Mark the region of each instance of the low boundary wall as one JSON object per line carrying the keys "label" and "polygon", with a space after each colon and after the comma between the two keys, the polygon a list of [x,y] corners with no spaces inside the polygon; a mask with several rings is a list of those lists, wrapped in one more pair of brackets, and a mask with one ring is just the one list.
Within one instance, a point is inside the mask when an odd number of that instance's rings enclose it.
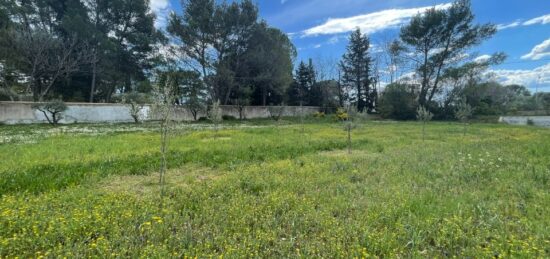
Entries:
{"label": "low boundary wall", "polygon": [[[130,122],[134,121],[130,114],[130,110],[128,106],[123,104],[109,103],[66,103],[68,108],[63,114],[63,118],[59,123],[107,123]],[[0,102],[0,123],[13,124],[48,123],[42,112],[32,108],[33,102]],[[245,106],[243,109],[244,118],[249,119],[270,117],[269,107],[265,106]],[[318,107],[304,106],[301,110],[298,106],[285,106],[282,116],[299,116],[302,109],[304,115],[313,114],[321,109]],[[192,121],[193,117],[191,111],[184,107],[177,107],[174,110],[173,119],[177,121]],[[140,117],[145,121],[154,120],[155,116],[152,112],[151,105],[145,105],[141,111]],[[239,118],[239,109],[235,106],[220,106],[222,110],[222,114]],[[203,111],[197,115],[197,118],[206,117],[206,113]]]}
{"label": "low boundary wall", "polygon": [[529,120],[533,123],[533,125],[546,127],[550,127],[550,116],[502,116],[499,118],[499,122],[514,125],[527,125]]}

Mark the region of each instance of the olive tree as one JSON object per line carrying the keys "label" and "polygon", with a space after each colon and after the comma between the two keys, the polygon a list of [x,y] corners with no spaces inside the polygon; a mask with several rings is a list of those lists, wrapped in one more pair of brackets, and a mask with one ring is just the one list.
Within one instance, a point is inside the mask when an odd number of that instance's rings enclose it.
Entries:
{"label": "olive tree", "polygon": [[357,107],[353,105],[347,105],[346,108],[346,116],[341,116],[346,119],[343,119],[344,123],[344,128],[347,133],[348,153],[349,154],[353,153],[352,152],[352,129],[356,128],[357,127],[359,122],[363,120],[366,120],[367,116],[367,111],[365,110],[362,112],[358,111]]}
{"label": "olive tree", "polygon": [[423,106],[419,106],[417,110],[417,115],[416,115],[418,122],[419,120],[422,124],[422,139],[424,142],[425,138],[425,127],[428,122],[433,118],[433,114]]}
{"label": "olive tree", "polygon": [[457,109],[455,112],[455,117],[464,124],[463,136],[467,135],[466,134],[468,122],[472,115],[472,107],[464,101],[462,101],[457,105]]}
{"label": "olive tree", "polygon": [[132,93],[125,94],[122,99],[122,103],[126,104],[128,106],[130,115],[134,120],[136,124],[141,122],[141,117],[142,111],[148,101],[146,96],[136,92],[130,92]]}
{"label": "olive tree", "polygon": [[160,122],[160,131],[161,135],[160,146],[161,159],[159,175],[159,183],[161,187],[161,197],[164,197],[165,175],[167,168],[167,162],[166,155],[168,151],[168,145],[170,124],[175,102],[175,90],[174,81],[168,76],[166,77],[162,77],[154,87],[153,96],[154,96],[153,109],[154,113]]}
{"label": "olive tree", "polygon": [[215,130],[217,135],[219,125],[222,121],[223,119],[222,115],[223,116],[222,110],[220,106],[220,101],[218,100],[214,102],[213,103],[210,110],[210,111],[208,115],[209,119],[214,123]]}
{"label": "olive tree", "polygon": [[56,126],[62,118],[62,114],[68,109],[67,105],[61,100],[56,99],[58,100],[53,100],[48,102],[42,103],[37,103],[32,105],[32,109],[33,108],[42,112],[50,125]]}

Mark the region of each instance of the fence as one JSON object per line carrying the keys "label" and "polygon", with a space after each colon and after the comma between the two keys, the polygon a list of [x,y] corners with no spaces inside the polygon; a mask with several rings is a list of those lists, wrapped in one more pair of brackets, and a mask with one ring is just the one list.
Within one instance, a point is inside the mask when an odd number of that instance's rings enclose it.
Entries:
{"label": "fence", "polygon": [[[63,118],[59,123],[107,123],[130,122],[134,121],[130,114],[130,110],[128,106],[123,104],[103,103],[66,103],[68,108],[63,114]],[[33,102],[0,102],[0,123],[13,124],[46,123],[46,118],[42,112],[32,108]],[[226,116],[232,116],[239,119],[241,114],[245,119],[263,118],[270,118],[270,107],[264,106],[245,106],[240,109],[236,106],[221,106],[222,114]],[[318,107],[306,106],[302,108],[294,106],[283,106],[282,116],[299,116],[301,112],[305,115],[313,114],[321,109]],[[184,107],[176,107],[172,118],[177,121],[190,121],[194,119],[190,110]],[[144,121],[156,119],[151,105],[145,105],[141,110],[140,116]],[[197,114],[197,118],[202,117],[206,117],[206,111],[201,111]]]}

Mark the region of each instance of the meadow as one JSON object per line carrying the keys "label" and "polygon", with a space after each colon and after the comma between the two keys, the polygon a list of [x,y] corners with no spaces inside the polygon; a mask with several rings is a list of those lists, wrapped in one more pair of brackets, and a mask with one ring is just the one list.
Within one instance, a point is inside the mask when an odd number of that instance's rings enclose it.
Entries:
{"label": "meadow", "polygon": [[291,121],[276,122],[264,121],[231,122],[214,131],[211,124],[177,124],[170,135],[166,195],[161,198],[158,178],[160,137],[155,124],[73,125],[54,128],[46,125],[0,126],[0,258],[29,257],[136,257],[153,258],[220,257],[240,258],[248,257],[298,258],[302,257],[357,258],[399,257],[463,257],[478,258],[499,257],[550,258],[550,130],[546,128],[512,126],[480,123],[471,125],[464,137],[461,123],[435,122],[428,124],[423,142],[420,123],[371,121],[361,123],[352,130],[352,154],[347,152],[347,135],[342,124],[331,120],[309,118],[303,126]]}

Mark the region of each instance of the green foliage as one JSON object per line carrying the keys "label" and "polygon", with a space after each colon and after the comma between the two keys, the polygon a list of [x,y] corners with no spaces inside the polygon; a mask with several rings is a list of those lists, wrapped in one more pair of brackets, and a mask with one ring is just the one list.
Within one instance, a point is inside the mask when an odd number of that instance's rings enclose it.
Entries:
{"label": "green foliage", "polygon": [[265,106],[269,103],[281,103],[284,94],[292,78],[292,58],[296,55],[294,47],[286,34],[278,29],[270,27],[263,21],[259,21],[257,6],[250,0],[228,3],[220,3],[210,0],[193,0],[183,2],[182,8],[184,12],[182,16],[172,15],[167,29],[170,34],[180,40],[183,45],[178,47],[182,57],[189,58],[198,64],[202,79],[207,88],[212,99],[220,100],[221,104],[227,105],[232,104],[241,105],[248,103]]}
{"label": "green foliage", "polygon": [[424,107],[423,106],[419,106],[417,110],[416,115],[417,120],[422,122],[425,123],[431,121],[431,120],[433,117],[433,113],[432,113]]}
{"label": "green foliage", "polygon": [[451,7],[438,9],[431,8],[413,17],[408,25],[401,28],[400,38],[412,52],[418,57],[417,70],[421,83],[419,95],[419,105],[426,105],[432,101],[436,93],[440,91],[443,74],[442,72],[453,67],[465,52],[474,46],[478,45],[496,33],[496,27],[491,24],[477,25],[473,23],[474,19],[474,15],[471,8],[470,0],[457,0],[452,3]]}
{"label": "green foliage", "polygon": [[425,127],[428,122],[432,120],[433,116],[433,112],[432,114],[429,110],[422,106],[419,106],[416,113],[416,117],[418,121],[422,122],[422,139],[424,142],[425,138]]}
{"label": "green foliage", "polygon": [[32,105],[32,108],[41,111],[44,115],[48,122],[49,123],[54,126],[57,126],[59,122],[62,118],[62,113],[68,109],[67,105],[61,100],[58,99],[43,103],[37,103]]}
{"label": "green foliage", "polygon": [[[25,81],[26,89],[30,89],[35,100],[41,100],[53,96],[62,96],[64,100],[80,101],[85,100],[110,102],[113,94],[118,90],[134,88],[134,83],[146,81],[146,71],[159,63],[159,58],[154,55],[156,44],[161,42],[164,38],[160,32],[155,29],[154,24],[155,17],[149,7],[148,1],[117,0],[55,1],[29,0],[24,1],[1,1],[0,6],[0,58],[6,67],[17,71],[30,79]],[[9,23],[4,24],[4,17],[9,17]]]}
{"label": "green foliage", "polygon": [[386,87],[381,95],[379,109],[380,114],[383,118],[387,118],[401,120],[410,120],[415,118],[417,105],[416,100],[417,97],[413,90],[412,92],[413,87],[405,84],[394,83],[387,86]]}
{"label": "green foliage", "polygon": [[335,114],[335,118],[340,121],[344,121],[348,120],[349,116],[347,111],[343,108],[339,107],[339,109],[338,107]]}
{"label": "green foliage", "polygon": [[316,118],[323,118],[325,117],[325,113],[323,112],[318,112],[320,111],[316,112],[312,115]]}
{"label": "green foliage", "polygon": [[132,91],[133,92],[125,93],[122,97],[122,103],[126,104],[129,108],[129,111],[131,116],[134,120],[135,123],[140,123],[142,120],[143,114],[142,114],[145,104],[149,103],[150,101],[148,96],[147,95]]}
{"label": "green foliage", "polygon": [[0,134],[37,134],[42,136],[31,143],[19,142],[0,145],[2,160],[0,164],[0,256],[5,257],[185,257],[250,257],[347,257],[459,257],[479,258],[500,257],[549,257],[547,247],[550,179],[547,166],[550,149],[548,130],[534,127],[521,128],[502,125],[474,124],[470,135],[464,138],[452,123],[433,123],[427,126],[432,134],[446,136],[443,141],[421,143],[416,123],[382,123],[370,123],[368,128],[354,128],[354,154],[346,155],[345,135],[339,123],[306,124],[307,132],[311,132],[307,145],[297,145],[303,137],[296,125],[281,127],[269,125],[251,128],[246,126],[221,130],[224,140],[215,140],[213,131],[182,128],[187,134],[174,134],[168,155],[169,167],[166,182],[166,197],[160,210],[156,177],[159,139],[156,132],[104,134],[105,130],[121,130],[129,125],[72,125],[65,128],[63,134],[49,133],[52,129],[43,125],[23,126],[1,126]]}
{"label": "green foliage", "polygon": [[369,54],[370,42],[368,36],[362,34],[358,27],[354,32],[351,33],[348,46],[340,64],[340,67],[343,73],[342,83],[355,90],[355,97],[350,99],[349,101],[355,103],[358,110],[361,111],[366,110],[370,112],[374,111],[377,97],[376,85],[374,75],[373,61]]}
{"label": "green foliage", "polygon": [[220,106],[220,101],[218,100],[214,102],[213,102],[208,113],[208,119],[212,121],[215,125],[217,131],[218,128],[218,126],[223,120],[223,112]]}
{"label": "green foliage", "polygon": [[473,115],[472,108],[469,104],[464,101],[462,101],[457,105],[457,109],[455,113],[455,118],[464,123],[467,123],[468,121],[472,116]]}

